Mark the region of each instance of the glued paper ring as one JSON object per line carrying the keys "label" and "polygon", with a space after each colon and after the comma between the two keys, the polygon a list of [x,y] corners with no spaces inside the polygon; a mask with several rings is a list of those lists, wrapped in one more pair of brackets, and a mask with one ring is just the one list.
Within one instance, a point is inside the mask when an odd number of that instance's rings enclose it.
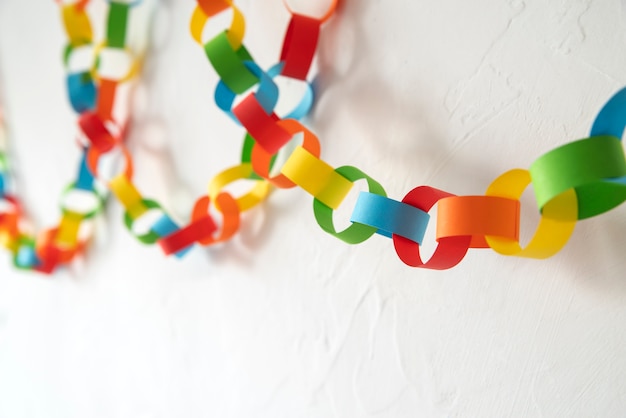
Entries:
{"label": "glued paper ring", "polygon": [[[76,182],[74,182],[66,187],[61,196],[61,201],[60,205],[62,214],[71,213],[80,214],[85,219],[89,219],[101,212],[104,206],[105,197],[103,196],[94,189],[88,189],[78,188]],[[74,208],[69,209],[67,200],[71,194],[71,193],[80,192],[89,194],[93,197],[95,202],[93,208],[85,209],[81,211]]]}
{"label": "glued paper ring", "polygon": [[[280,173],[272,177],[270,173],[272,167],[272,163],[280,150],[273,154],[268,152],[256,142],[251,150],[251,162],[255,173],[267,180],[277,187],[282,188],[291,188],[297,185],[284,175]],[[290,134],[295,135],[299,133],[303,134],[302,148],[318,158],[321,152],[319,140],[313,133],[296,120],[288,119],[283,120],[279,120],[276,124]]]}
{"label": "glued paper ring", "polygon": [[530,167],[530,173],[539,209],[542,210],[547,203],[562,193],[570,189],[574,189],[576,193],[578,202],[578,219],[584,219],[601,214],[623,203],[626,198],[626,184],[619,184],[621,180],[626,180],[626,160],[621,142],[618,138],[611,136],[596,136],[568,143],[549,152],[538,158]]}
{"label": "glued paper ring", "polygon": [[[127,209],[124,213],[124,223],[126,227],[132,235],[136,237],[139,241],[145,244],[154,244],[157,240],[161,238],[159,234],[151,229],[150,231],[144,234],[139,235],[134,232],[133,227],[137,219],[144,215],[143,214],[134,219],[133,218]],[[156,201],[148,199],[141,199],[141,204],[147,209],[146,212],[150,210],[158,210],[164,212],[160,205]]]}
{"label": "glued paper ring", "polygon": [[[221,230],[216,236],[210,236],[197,241],[202,245],[207,246],[228,240],[237,232],[240,226],[240,208],[236,201],[229,193],[223,192],[216,197],[215,205],[218,210],[223,216]],[[207,195],[196,201],[192,215],[192,220],[198,220],[209,213],[210,199]]]}
{"label": "glued paper ring", "polygon": [[[354,223],[342,231],[336,231],[333,221],[333,209],[317,198],[314,198],[313,207],[315,218],[318,224],[323,230],[347,243],[352,244],[360,243],[368,239],[376,232],[377,228],[375,227],[359,223]],[[387,196],[384,188],[375,180],[357,168],[350,166],[343,166],[333,170],[338,174],[346,179],[351,183],[364,178],[368,184],[369,192],[381,196]]]}
{"label": "glued paper ring", "polygon": [[[465,256],[469,248],[471,240],[471,236],[459,236],[443,238],[438,240],[438,244],[430,259],[425,263],[420,256],[420,245],[416,242],[398,235],[392,235],[395,250],[400,259],[406,264],[410,266],[430,269],[443,270],[451,268],[458,264]],[[418,186],[410,191],[403,199],[402,202],[415,207],[427,213],[440,199],[455,196],[451,194],[438,189],[426,186]]]}
{"label": "glued paper ring", "polygon": [[354,222],[371,226],[377,229],[376,233],[390,238],[395,234],[404,237],[421,244],[427,227],[430,216],[425,212],[415,207],[389,198],[385,196],[367,192],[361,192],[359,196],[350,220]]}
{"label": "glued paper ring", "polygon": [[485,239],[486,235],[496,236],[515,241],[519,240],[520,206],[519,200],[495,196],[451,196],[438,200],[438,207],[436,240],[457,236],[471,236],[470,248],[490,248]]}
{"label": "glued paper ring", "polygon": [[230,8],[233,13],[230,27],[226,31],[229,42],[233,50],[237,50],[241,47],[245,33],[245,20],[243,15],[239,9],[229,0],[197,0],[198,5],[195,8],[190,23],[190,30],[192,37],[198,44],[202,45],[206,44],[202,40],[202,35],[209,18],[214,16]]}
{"label": "glued paper ring", "polygon": [[[254,97],[266,113],[270,115],[273,111],[278,100],[278,87],[274,82],[270,74],[265,72],[253,61],[244,61],[243,63],[250,72],[257,76],[260,81],[257,91],[253,93]],[[232,111],[233,104],[237,96],[221,79],[216,88],[214,96],[215,101],[218,107],[234,120],[237,124],[241,125],[241,123]]]}
{"label": "glued paper ring", "polygon": [[[209,198],[216,203],[216,209],[221,210],[217,201],[218,196],[226,186],[238,180],[249,180],[253,171],[251,165],[244,163],[225,170],[214,177],[209,184],[208,189]],[[253,180],[254,184],[253,188],[248,192],[236,199],[240,211],[243,212],[255,206],[265,200],[271,189],[270,183],[265,180]]]}
{"label": "glued paper ring", "polygon": [[[521,247],[518,240],[514,240],[487,235],[485,239],[490,247],[499,254],[541,259],[547,258],[557,253],[567,243],[573,232],[578,218],[578,205],[576,193],[572,188],[548,201],[543,208],[539,224],[532,238],[525,248]],[[491,183],[486,192],[486,196],[497,196],[519,200],[527,186],[531,184],[531,176],[529,170],[513,169],[502,174]]]}
{"label": "glued paper ring", "polygon": [[306,150],[301,146],[297,146],[281,168],[281,173],[325,205],[336,210],[352,188],[353,183],[344,176],[340,174],[331,166]]}

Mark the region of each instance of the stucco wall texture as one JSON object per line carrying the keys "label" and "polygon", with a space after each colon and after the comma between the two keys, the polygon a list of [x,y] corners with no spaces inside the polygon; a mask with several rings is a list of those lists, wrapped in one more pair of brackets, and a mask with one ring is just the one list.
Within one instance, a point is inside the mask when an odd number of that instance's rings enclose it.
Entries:
{"label": "stucco wall texture", "polygon": [[[623,417],[626,413],[626,257],[626,214],[624,206],[578,224],[570,242],[558,255],[544,261],[500,256],[490,250],[473,250],[456,269],[440,272],[409,268],[397,258],[390,240],[379,236],[352,247],[323,232],[314,221],[311,197],[299,189],[277,190],[264,205],[247,213],[241,233],[229,243],[210,249],[196,249],[183,260],[163,257],[158,249],[141,246],[123,229],[120,204],[111,201],[94,245],[83,260],[50,278],[14,271],[5,252],[0,258],[0,418],[323,417]],[[540,155],[566,142],[586,137],[598,110],[626,81],[626,21],[618,0],[430,0],[416,1],[342,0],[336,16],[323,27],[317,62],[317,105],[305,124],[321,138],[323,159],[334,166],[356,165],[384,185],[390,197],[400,200],[412,187],[427,184],[459,195],[482,194],[493,179],[510,168],[527,168]],[[218,78],[187,29],[194,1],[162,0],[145,13],[146,57],[139,82],[128,104],[133,122],[128,142],[136,160],[135,182],[146,195],[158,198],[183,220],[211,177],[238,162],[243,131],[215,107],[212,94]],[[58,216],[58,192],[71,178],[75,163],[75,121],[66,99],[61,56],[64,35],[55,1],[1,0],[0,5],[0,86],[21,193],[38,225],[50,225]],[[248,22],[246,45],[264,69],[276,62],[289,16],[280,0],[238,0]],[[529,239],[538,219],[531,189],[522,198],[522,239]],[[295,100],[299,86],[283,82],[284,101]],[[423,252],[433,253],[435,231],[428,230]],[[337,225],[348,225],[349,206],[336,213]],[[94,0],[95,17],[104,17],[104,8]],[[228,21],[227,16],[209,29],[217,33]],[[300,1],[301,11],[314,6]]]}

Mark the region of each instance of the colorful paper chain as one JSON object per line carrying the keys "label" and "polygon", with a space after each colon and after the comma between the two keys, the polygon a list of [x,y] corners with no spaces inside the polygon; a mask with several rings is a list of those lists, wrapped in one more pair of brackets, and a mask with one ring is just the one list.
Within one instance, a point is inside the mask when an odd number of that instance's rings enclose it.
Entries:
{"label": "colorful paper chain", "polygon": [[[32,233],[19,199],[12,191],[13,185],[7,157],[6,140],[1,140],[0,145],[0,243],[12,253],[14,265],[18,268],[50,273],[58,266],[69,262],[83,251],[91,238],[92,220],[104,210],[105,190],[96,180],[88,167],[88,162],[97,158],[97,151],[86,141],[79,141],[81,153],[77,176],[64,190],[60,201],[62,216],[57,226],[44,231],[36,237]],[[63,56],[63,60],[67,73],[67,89],[69,101],[74,111],[79,115],[78,124],[83,130],[89,130],[92,137],[97,126],[88,122],[97,115],[97,119],[112,126],[117,124],[113,117],[113,112],[119,85],[130,79],[136,73],[137,63],[126,45],[126,29],[131,5],[111,1],[107,19],[106,39],[100,44],[94,45],[92,25],[86,10],[89,0],[80,0],[70,4],[64,4],[57,0],[61,11],[62,20],[68,40]],[[132,63],[129,70],[122,78],[110,73],[113,66],[108,61],[126,54]],[[85,49],[94,51],[93,62],[86,65],[78,57]],[[0,116],[0,137],[6,138],[6,132]],[[118,129],[120,141],[124,136],[124,129]]]}
{"label": "colorful paper chain", "polygon": [[[278,63],[264,72],[244,46],[245,21],[242,12],[229,0],[198,0],[191,21],[191,35],[203,47],[208,59],[221,79],[215,91],[216,105],[246,130],[240,163],[221,172],[210,181],[207,195],[200,197],[194,205],[188,225],[178,226],[156,201],[143,197],[132,181],[132,160],[119,134],[112,129],[107,105],[106,80],[100,80],[95,110],[86,107],[78,122],[89,143],[84,164],[97,179],[100,157],[117,149],[126,157],[126,169],[104,183],[125,208],[124,224],[141,242],[159,245],[165,254],[182,256],[195,244],[210,245],[229,240],[239,230],[241,214],[263,201],[273,188],[299,187],[313,196],[313,210],[316,221],[324,231],[350,244],[360,243],[377,234],[390,238],[400,259],[409,266],[446,270],[459,263],[470,248],[491,248],[500,254],[536,258],[547,258],[557,253],[569,240],[577,221],[604,213],[626,200],[626,160],[620,139],[626,125],[626,87],[614,95],[600,111],[591,129],[590,137],[569,143],[551,151],[537,159],[528,170],[516,169],[506,172],[491,183],[483,196],[458,196],[427,186],[419,186],[408,192],[401,201],[390,199],[380,184],[356,167],[346,166],[334,168],[320,158],[321,147],[318,138],[297,120],[307,115],[313,101],[313,89],[307,78],[316,49],[321,26],[333,15],[336,0],[321,19],[292,12]],[[61,226],[43,246],[27,245],[29,257],[19,255],[25,245],[13,231],[6,212],[0,220],[0,227],[20,267],[30,266],[46,271],[40,265],[62,265],[71,259],[56,254],[77,254],[84,246],[75,238],[78,221],[65,221],[65,211]],[[541,216],[536,232],[524,248],[519,243],[520,197],[532,183]],[[307,90],[298,106],[284,118],[273,112],[278,99],[278,88],[273,80],[279,76],[307,82]],[[361,192],[352,213],[350,226],[338,232],[333,222],[333,213],[342,203],[355,181],[365,179],[369,191]],[[420,248],[429,220],[429,211],[436,203],[438,207],[436,240],[438,244],[429,260],[424,261],[420,255]],[[210,18],[227,11],[233,13],[230,27],[208,41],[203,40],[203,30]],[[302,134],[302,143],[291,152],[280,169],[275,166],[277,153],[283,152],[296,134]],[[158,212],[159,216],[147,233],[136,233],[135,223],[150,212]],[[226,191],[227,185],[242,179],[250,180],[253,184],[249,191],[238,197]],[[109,17],[109,31],[118,34],[117,40],[124,39],[126,19],[121,30]],[[129,6],[111,1],[110,17],[116,8],[127,14]],[[221,228],[217,226],[210,212],[211,203],[221,215]],[[122,41],[112,45],[110,32],[108,46],[124,50]],[[71,225],[72,234],[61,233],[64,222]],[[14,198],[4,195],[0,175],[0,197],[9,202]],[[244,94],[244,98],[234,105],[237,96]],[[78,29],[69,28],[67,33],[79,33]]]}

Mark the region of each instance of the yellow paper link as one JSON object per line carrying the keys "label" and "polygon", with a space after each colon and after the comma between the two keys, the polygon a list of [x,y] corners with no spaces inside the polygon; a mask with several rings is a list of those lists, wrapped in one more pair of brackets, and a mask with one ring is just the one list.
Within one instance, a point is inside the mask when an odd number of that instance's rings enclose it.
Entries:
{"label": "yellow paper link", "polygon": [[333,167],[316,157],[301,146],[298,146],[289,157],[281,169],[281,173],[324,204],[333,209],[337,209],[346,196],[352,188],[353,183],[335,171]]}
{"label": "yellow paper link", "polygon": [[112,192],[124,207],[131,218],[131,219],[135,220],[148,211],[150,209],[142,202],[143,198],[136,188],[128,179],[124,174],[120,174],[109,182],[109,187]]}
{"label": "yellow paper link", "polygon": [[[216,206],[219,210],[217,197],[222,191],[224,187],[238,180],[249,180],[253,172],[252,167],[250,163],[244,163],[227,169],[215,176],[210,182],[208,187],[209,197],[212,202],[215,202]],[[248,192],[236,199],[237,204],[242,212],[247,210],[255,206],[265,200],[271,190],[271,186],[269,182],[265,180],[253,180],[255,183],[254,187]]]}
{"label": "yellow paper link", "polygon": [[[127,53],[130,58],[131,62],[130,67],[127,73],[121,78],[117,80],[111,80],[119,83],[123,83],[127,82],[136,76],[139,72],[141,65],[141,60],[136,57],[130,49],[129,47],[125,47],[123,50]],[[99,82],[101,78],[97,70],[98,61],[96,58],[90,72],[93,79]],[[102,42],[95,46],[94,51],[94,56],[99,57],[103,49],[111,47],[106,46],[106,42]]]}
{"label": "yellow paper link", "polygon": [[77,246],[79,229],[81,224],[84,219],[84,215],[79,213],[69,211],[65,211],[58,227],[58,231],[55,238],[55,244],[73,248]]}
{"label": "yellow paper link", "polygon": [[[245,33],[245,18],[241,11],[229,0],[225,0],[221,2],[229,5],[232,10],[233,14],[230,28],[227,31],[227,35],[226,35],[231,46],[235,51],[241,47]],[[201,45],[203,45],[202,34],[209,17],[200,6],[196,6],[192,15],[190,26],[191,35],[195,41]]]}
{"label": "yellow paper link", "polygon": [[6,249],[13,253],[17,252],[19,245],[19,241],[16,236],[12,235],[9,231],[4,230],[0,230],[0,244]]}
{"label": "yellow paper link", "polygon": [[[573,233],[578,217],[578,204],[575,191],[571,189],[554,198],[544,206],[539,224],[535,233],[526,247],[522,248],[518,241],[492,236],[486,236],[485,238],[490,247],[500,254],[542,259],[547,258],[557,253],[567,242]],[[503,174],[491,183],[486,192],[487,196],[497,196],[519,200],[527,186],[531,183],[531,178],[528,170],[514,169]]]}
{"label": "yellow paper link", "polygon": [[75,47],[91,43],[92,42],[93,34],[91,23],[87,14],[84,8],[80,8],[75,4],[68,4],[63,6],[62,7],[62,16],[66,33],[68,37],[71,46]]}

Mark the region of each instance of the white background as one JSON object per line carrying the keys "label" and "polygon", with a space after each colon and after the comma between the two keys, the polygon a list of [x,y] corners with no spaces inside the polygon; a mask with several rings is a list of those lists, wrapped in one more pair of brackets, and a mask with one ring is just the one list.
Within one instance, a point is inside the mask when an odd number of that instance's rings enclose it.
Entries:
{"label": "white background", "polygon": [[[0,257],[0,418],[48,417],[622,417],[626,408],[626,261],[624,254],[626,219],[623,207],[579,224],[569,244],[555,257],[542,261],[503,257],[490,250],[473,250],[458,267],[442,273],[406,267],[396,256],[391,241],[379,236],[352,247],[324,233],[314,222],[311,197],[299,189],[277,190],[263,206],[246,213],[241,233],[228,244],[210,249],[196,249],[183,260],[164,258],[158,249],[139,245],[122,227],[120,205],[111,201],[95,242],[85,259],[49,278],[12,270],[7,253]],[[319,49],[316,109],[306,123],[322,141],[322,157],[333,166],[356,165],[381,182],[390,196],[399,200],[413,187],[426,184],[458,194],[481,194],[495,177],[513,167],[527,168],[539,156],[557,146],[586,136],[601,104],[626,83],[626,32],[618,0],[479,0],[434,0],[412,1],[344,0],[336,16],[324,26]],[[134,26],[149,37],[141,79],[129,104],[134,120],[128,143],[136,158],[135,182],[146,196],[158,198],[182,221],[213,175],[237,163],[243,132],[212,103],[216,75],[188,30],[193,1],[167,0],[145,13],[151,28]],[[0,90],[5,110],[20,193],[37,225],[50,226],[58,219],[58,193],[72,178],[76,163],[75,120],[65,95],[61,52],[65,37],[56,4],[52,1],[0,0]],[[280,0],[240,0],[249,25],[245,43],[264,69],[276,61],[288,16]],[[537,219],[530,191],[524,195],[522,237],[529,238]],[[100,0],[92,0],[93,20],[101,22],[105,12]],[[226,17],[207,29],[214,34],[229,22]],[[425,252],[432,252],[434,231],[428,230]]]}

